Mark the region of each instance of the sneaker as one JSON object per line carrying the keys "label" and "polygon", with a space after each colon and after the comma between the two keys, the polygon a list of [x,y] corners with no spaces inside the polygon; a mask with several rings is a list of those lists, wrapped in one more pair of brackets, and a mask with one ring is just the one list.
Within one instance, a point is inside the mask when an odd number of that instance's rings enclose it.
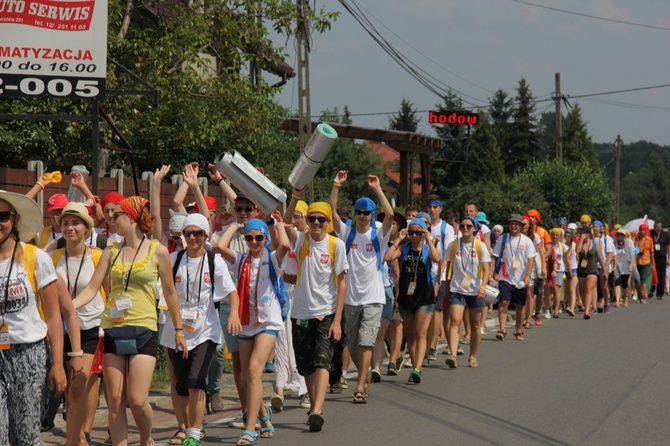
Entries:
{"label": "sneaker", "polygon": [[230,426],[236,428],[241,429],[245,429],[246,425],[245,421],[244,420],[244,416],[241,412],[237,417],[230,422]]}
{"label": "sneaker", "polygon": [[458,345],[457,351],[457,355],[463,355],[464,353],[464,351],[460,345]]}
{"label": "sneaker", "polygon": [[606,314],[610,314],[611,310],[609,305],[606,305],[604,308],[604,313]]}
{"label": "sneaker", "polygon": [[427,357],[428,361],[437,361],[437,356],[436,358],[437,350],[432,348],[430,349],[429,349]]}
{"label": "sneaker", "polygon": [[387,371],[387,375],[392,376],[396,376],[398,375],[398,371],[394,362],[390,362],[388,365]]}
{"label": "sneaker", "polygon": [[451,356],[451,352],[449,347],[447,346],[445,350],[442,353],[442,354]]}
{"label": "sneaker", "polygon": [[210,403],[211,411],[215,413],[224,411],[224,404],[222,399],[219,393],[217,392],[210,395]]}
{"label": "sneaker", "polygon": [[309,428],[310,432],[320,432],[324,423],[324,419],[322,414],[312,413],[308,416],[308,420]]}
{"label": "sneaker", "polygon": [[301,397],[299,405],[300,407],[306,409],[310,409],[311,407],[311,403],[308,394],[305,394],[301,396]]}
{"label": "sneaker", "polygon": [[597,313],[601,314],[602,312],[603,314],[603,307],[598,306],[597,309]]}
{"label": "sneaker", "polygon": [[536,315],[534,321],[535,319],[535,325],[538,326],[542,326],[543,324],[541,319],[539,315],[540,314]]}
{"label": "sneaker", "polygon": [[571,316],[574,317],[575,315],[575,314],[574,310],[573,310],[569,308],[565,311]]}
{"label": "sneaker", "polygon": [[421,381],[421,371],[416,369],[414,369],[410,375],[408,382],[414,383],[415,384],[419,384]]}
{"label": "sneaker", "polygon": [[375,383],[377,383],[381,382],[381,374],[378,370],[374,369],[371,372],[371,381]]}
{"label": "sneaker", "polygon": [[405,363],[405,359],[402,355],[396,360],[395,367],[398,372],[402,370],[402,368]]}
{"label": "sneaker", "polygon": [[343,374],[340,378],[340,382],[342,389],[348,389],[347,377],[344,375]]}
{"label": "sneaker", "polygon": [[641,304],[646,304],[646,299],[644,298],[638,298],[638,302]]}
{"label": "sneaker", "polygon": [[545,319],[550,319],[552,318],[551,314],[549,310],[546,310],[544,315],[545,317]]}
{"label": "sneaker", "polygon": [[184,439],[181,444],[183,446],[198,446],[201,444],[200,443],[199,439],[198,439],[190,437],[185,439]]}
{"label": "sneaker", "polygon": [[273,412],[280,412],[283,410],[284,400],[284,396],[279,394],[276,394],[271,397],[270,402]]}
{"label": "sneaker", "polygon": [[340,382],[338,381],[330,385],[330,393],[333,394],[341,394],[342,392],[342,386]]}
{"label": "sneaker", "polygon": [[273,373],[274,371],[274,365],[272,361],[267,361],[265,367],[265,373]]}
{"label": "sneaker", "polygon": [[481,333],[482,335],[486,334],[486,331],[484,327],[481,327]]}
{"label": "sneaker", "polygon": [[405,358],[404,367],[407,368],[414,368],[412,363],[411,358],[407,357],[409,358]]}

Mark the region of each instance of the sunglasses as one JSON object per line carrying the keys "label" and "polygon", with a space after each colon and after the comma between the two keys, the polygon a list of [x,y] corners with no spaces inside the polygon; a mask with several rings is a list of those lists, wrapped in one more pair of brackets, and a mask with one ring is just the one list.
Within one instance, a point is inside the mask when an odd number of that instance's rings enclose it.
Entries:
{"label": "sunglasses", "polygon": [[461,224],[459,225],[459,229],[464,230],[468,230],[474,228],[474,226],[473,225]]}
{"label": "sunglasses", "polygon": [[177,240],[181,239],[181,235],[171,235],[171,237],[173,240]]}
{"label": "sunglasses", "polygon": [[195,230],[193,231],[184,231],[183,234],[185,238],[187,238],[191,236],[198,237],[204,236],[205,232],[204,230]]}
{"label": "sunglasses", "polygon": [[112,220],[115,221],[122,215],[125,215],[125,212],[114,212],[112,215]]}
{"label": "sunglasses", "polygon": [[3,223],[8,221],[12,215],[15,215],[15,213],[11,211],[1,211],[0,214],[0,222],[4,222]]}
{"label": "sunglasses", "polygon": [[416,231],[411,230],[407,231],[407,233],[409,236],[423,235],[425,233],[421,231]]}
{"label": "sunglasses", "polygon": [[367,210],[357,210],[356,212],[356,216],[357,215],[369,216],[371,213],[371,211]]}
{"label": "sunglasses", "polygon": [[252,212],[255,208],[254,206],[245,206],[247,207],[239,206],[235,206],[234,208],[236,212],[244,212],[248,213]]}
{"label": "sunglasses", "polygon": [[308,216],[307,218],[308,222],[313,223],[317,222],[317,221],[321,224],[327,223],[329,219],[327,217],[323,216]]}
{"label": "sunglasses", "polygon": [[244,237],[245,241],[247,242],[251,242],[255,240],[257,242],[262,242],[265,238],[265,236],[261,234],[255,236],[248,234],[247,233]]}

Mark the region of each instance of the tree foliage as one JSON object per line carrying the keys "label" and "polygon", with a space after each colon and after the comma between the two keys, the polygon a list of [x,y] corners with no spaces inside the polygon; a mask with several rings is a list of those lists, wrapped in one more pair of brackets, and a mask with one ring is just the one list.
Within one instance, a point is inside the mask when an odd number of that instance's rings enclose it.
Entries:
{"label": "tree foliage", "polygon": [[516,95],[512,107],[512,122],[506,149],[502,151],[505,164],[505,173],[512,174],[517,170],[522,169],[533,161],[539,159],[541,152],[537,131],[537,125],[533,115],[535,108],[535,99],[525,79],[521,78],[516,89]]}

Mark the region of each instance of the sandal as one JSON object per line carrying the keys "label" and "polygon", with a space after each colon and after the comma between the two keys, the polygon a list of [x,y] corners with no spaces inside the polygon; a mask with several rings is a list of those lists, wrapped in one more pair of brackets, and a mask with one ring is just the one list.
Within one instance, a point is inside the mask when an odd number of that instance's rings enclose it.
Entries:
{"label": "sandal", "polygon": [[470,357],[469,360],[469,367],[474,368],[478,368],[479,366],[478,359],[477,361],[476,357]]}
{"label": "sandal", "polygon": [[515,334],[514,332],[515,339],[519,341],[523,341],[525,340],[523,332],[516,332]]}
{"label": "sandal", "polygon": [[459,344],[467,345],[470,344],[470,338],[464,336],[464,337],[460,339]]}
{"label": "sandal", "polygon": [[532,327],[532,325],[530,321],[529,320],[525,320],[523,324],[523,327],[526,329],[531,329]]}
{"label": "sandal", "polygon": [[363,392],[359,391],[356,391],[354,395],[352,403],[355,404],[363,404],[367,403],[367,398]]}
{"label": "sandal", "polygon": [[506,335],[506,331],[500,330],[499,330],[496,335],[496,339],[501,340],[501,341],[505,339]]}
{"label": "sandal", "polygon": [[252,445],[257,444],[258,440],[258,435],[255,431],[245,430],[244,430],[242,434],[238,439],[236,443],[237,446],[250,445]]}
{"label": "sandal", "polygon": [[320,432],[324,423],[323,413],[310,413],[309,418],[308,416],[308,421],[310,432]]}
{"label": "sandal", "polygon": [[272,412],[270,405],[265,405],[266,412],[266,416],[257,418],[260,423],[270,423],[270,426],[262,426],[260,429],[260,438],[271,438],[274,436],[275,430],[274,426],[271,424]]}
{"label": "sandal", "polygon": [[184,429],[180,428],[175,432],[175,433],[172,438],[169,439],[168,444],[173,445],[181,445],[184,439],[185,441],[186,437],[186,434]]}
{"label": "sandal", "polygon": [[449,355],[451,356],[448,356],[445,362],[447,366],[451,369],[454,369],[458,367],[457,362],[457,358],[453,356]]}

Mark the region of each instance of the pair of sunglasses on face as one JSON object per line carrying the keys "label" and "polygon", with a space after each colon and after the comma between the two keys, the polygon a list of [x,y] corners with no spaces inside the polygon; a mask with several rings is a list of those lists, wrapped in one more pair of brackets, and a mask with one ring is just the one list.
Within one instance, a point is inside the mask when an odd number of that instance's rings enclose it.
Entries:
{"label": "pair of sunglasses on face", "polygon": [[[182,233],[184,237],[184,238],[188,238],[191,236],[193,236],[197,238],[201,237],[205,234],[205,230],[196,230],[192,231],[185,231]],[[181,238],[181,236],[179,235],[171,235],[172,240],[177,240]]]}

